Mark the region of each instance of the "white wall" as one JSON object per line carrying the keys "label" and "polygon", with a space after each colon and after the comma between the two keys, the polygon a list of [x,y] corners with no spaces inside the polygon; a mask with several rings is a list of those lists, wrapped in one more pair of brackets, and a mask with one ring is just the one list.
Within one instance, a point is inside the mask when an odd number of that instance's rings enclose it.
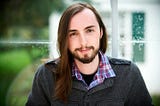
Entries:
{"label": "white wall", "polygon": [[145,71],[142,71],[146,82],[148,87],[150,91],[151,92],[157,94],[155,93],[160,93],[160,81],[159,77],[160,73],[160,61],[159,63],[160,57],[160,16],[159,12],[160,8],[160,5],[152,5],[145,7],[147,8],[146,13],[146,32],[145,32],[147,44],[146,42],[146,49],[145,53],[146,53],[145,57],[146,59],[145,63],[141,68]]}
{"label": "white wall", "polygon": [[155,94],[159,93],[160,95],[160,81],[159,77],[160,73],[160,61],[159,63],[160,55],[160,12],[159,14],[160,8],[160,4],[151,3],[151,4],[146,3],[144,4],[138,4],[124,3],[120,3],[119,6],[119,10],[121,11],[132,12],[141,11],[145,12],[145,43],[145,62],[143,63],[137,63],[141,71],[143,77],[146,83],[148,89],[151,94]]}

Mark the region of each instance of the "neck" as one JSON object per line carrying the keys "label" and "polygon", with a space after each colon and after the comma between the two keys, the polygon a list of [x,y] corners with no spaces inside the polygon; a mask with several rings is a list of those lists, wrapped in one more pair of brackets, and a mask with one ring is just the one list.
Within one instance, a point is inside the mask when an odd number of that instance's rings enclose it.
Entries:
{"label": "neck", "polygon": [[98,53],[95,58],[94,57],[93,61],[87,64],[85,64],[81,62],[80,61],[75,59],[75,62],[80,72],[84,74],[93,74],[96,70],[97,72],[97,70],[99,63],[99,58]]}

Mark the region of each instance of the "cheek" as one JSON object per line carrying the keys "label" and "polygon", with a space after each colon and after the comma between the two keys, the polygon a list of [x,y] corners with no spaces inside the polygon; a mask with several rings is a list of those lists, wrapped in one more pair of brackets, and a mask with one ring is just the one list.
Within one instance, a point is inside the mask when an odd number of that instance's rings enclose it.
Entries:
{"label": "cheek", "polygon": [[71,52],[72,51],[75,49],[76,45],[74,41],[70,40],[68,40],[68,48]]}
{"label": "cheek", "polygon": [[70,50],[72,47],[72,43],[71,45],[70,41],[68,41],[68,49]]}
{"label": "cheek", "polygon": [[90,44],[95,46],[99,46],[100,42],[100,38],[96,37],[98,38],[95,38],[90,40]]}

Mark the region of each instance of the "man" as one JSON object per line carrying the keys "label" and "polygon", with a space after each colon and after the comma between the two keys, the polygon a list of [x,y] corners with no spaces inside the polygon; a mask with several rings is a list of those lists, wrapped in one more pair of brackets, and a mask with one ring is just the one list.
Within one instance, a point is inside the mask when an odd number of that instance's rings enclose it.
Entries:
{"label": "man", "polygon": [[35,76],[32,89],[27,101],[26,106],[66,106],[64,105],[73,106],[151,106],[152,104],[151,98],[149,94],[139,70],[136,65],[129,61],[117,59],[110,58],[104,55],[106,51],[107,45],[107,35],[105,27],[100,17],[95,9],[91,5],[87,4],[78,3],[70,6],[66,10],[62,15],[59,25],[58,32],[58,43],[60,56],[59,59],[45,63],[44,65],[40,66]]}

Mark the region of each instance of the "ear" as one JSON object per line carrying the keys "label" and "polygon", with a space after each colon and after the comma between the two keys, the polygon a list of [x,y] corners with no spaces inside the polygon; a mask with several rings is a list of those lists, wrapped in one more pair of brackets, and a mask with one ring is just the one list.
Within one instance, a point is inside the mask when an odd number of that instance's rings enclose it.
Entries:
{"label": "ear", "polygon": [[102,38],[103,34],[103,29],[101,27],[100,32],[100,38]]}

